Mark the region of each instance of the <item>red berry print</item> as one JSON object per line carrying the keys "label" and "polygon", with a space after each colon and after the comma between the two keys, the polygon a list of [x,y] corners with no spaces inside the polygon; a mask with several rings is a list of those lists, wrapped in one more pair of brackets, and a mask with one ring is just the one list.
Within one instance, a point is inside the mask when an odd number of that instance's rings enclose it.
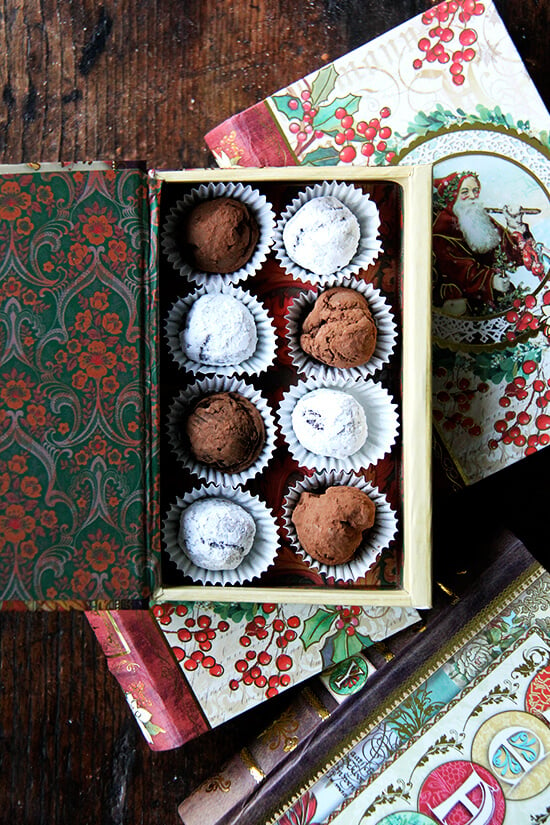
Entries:
{"label": "red berry print", "polygon": [[[476,3],[471,0],[456,0],[452,2],[444,2],[433,8],[426,11],[422,16],[422,23],[428,27],[428,36],[421,37],[418,42],[418,49],[424,56],[413,59],[413,68],[417,70],[421,69],[425,63],[431,63],[438,62],[442,64],[450,64],[450,74],[453,83],[458,86],[464,84],[463,62],[468,62],[474,59],[476,53],[472,46],[478,39],[475,29],[468,24],[472,17],[480,16],[486,11],[483,3]],[[464,51],[453,50],[449,51],[447,47],[457,42],[463,47]]]}
{"label": "red berry print", "polygon": [[356,150],[353,146],[349,145],[343,148],[339,154],[340,159],[345,163],[352,163],[356,156]]}
{"label": "red berry print", "polygon": [[293,663],[291,657],[285,654],[282,654],[276,658],[276,665],[279,671],[286,671],[291,668]]}

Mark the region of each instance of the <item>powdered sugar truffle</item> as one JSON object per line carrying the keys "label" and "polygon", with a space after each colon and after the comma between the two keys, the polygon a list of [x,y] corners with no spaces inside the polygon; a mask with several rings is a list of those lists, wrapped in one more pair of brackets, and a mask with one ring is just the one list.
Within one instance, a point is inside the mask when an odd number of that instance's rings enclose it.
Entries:
{"label": "powdered sugar truffle", "polygon": [[201,295],[191,306],[180,338],[182,349],[187,358],[197,363],[214,366],[220,366],[240,364],[254,354],[257,344],[257,333],[255,321],[251,312],[242,302],[230,295],[221,293]]}
{"label": "powdered sugar truffle", "polygon": [[345,391],[326,388],[320,388],[309,392],[300,398],[293,409],[291,418],[293,430],[298,441],[307,450],[318,455],[337,458],[347,458],[361,449],[367,438],[368,430],[364,409],[354,397]]}
{"label": "powdered sugar truffle", "polygon": [[181,516],[178,540],[183,551],[195,566],[209,570],[233,570],[239,565],[252,548],[256,532],[255,521],[248,511],[238,504],[223,498],[206,498],[194,501],[184,510]]}
{"label": "powdered sugar truffle", "polygon": [[318,275],[329,275],[348,265],[357,251],[360,238],[360,226],[356,217],[350,209],[338,199],[332,196],[322,196],[306,201],[288,221],[283,228],[283,242],[287,253],[292,260],[301,267]]}

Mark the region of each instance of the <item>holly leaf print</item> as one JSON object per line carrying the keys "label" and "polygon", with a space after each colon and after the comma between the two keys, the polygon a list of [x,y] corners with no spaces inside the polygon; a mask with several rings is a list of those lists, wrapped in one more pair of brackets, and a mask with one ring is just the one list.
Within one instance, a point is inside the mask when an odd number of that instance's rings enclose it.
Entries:
{"label": "holly leaf print", "polygon": [[327,147],[320,147],[312,152],[304,156],[303,163],[305,165],[320,166],[330,166],[337,165],[339,161],[339,154],[333,146]]}
{"label": "holly leaf print", "polygon": [[341,130],[341,123],[340,119],[336,117],[336,110],[341,108],[346,110],[347,114],[352,114],[356,112],[359,106],[360,101],[360,97],[351,94],[344,97],[334,99],[331,103],[324,106],[320,106],[313,122],[313,126],[315,130],[322,131],[328,134],[334,135]]}
{"label": "holly leaf print", "polygon": [[[278,111],[282,114],[286,116],[288,120],[296,119],[297,118],[302,120],[304,113],[301,101],[296,97],[287,94],[287,95],[274,96],[272,99]],[[289,105],[292,100],[294,108]]]}
{"label": "holly leaf print", "polygon": [[321,641],[330,631],[333,623],[337,617],[336,613],[323,610],[319,610],[304,622],[304,630],[301,636],[302,641],[306,650],[312,645]]}
{"label": "holly leaf print", "polygon": [[319,71],[312,83],[311,90],[311,95],[312,101],[316,106],[326,99],[327,101],[334,89],[335,83],[338,76],[337,71],[332,63]]}
{"label": "holly leaf print", "polygon": [[344,631],[337,633],[334,639],[334,661],[340,661],[346,659],[359,652],[365,647],[372,643],[369,637],[356,633],[349,635]]}

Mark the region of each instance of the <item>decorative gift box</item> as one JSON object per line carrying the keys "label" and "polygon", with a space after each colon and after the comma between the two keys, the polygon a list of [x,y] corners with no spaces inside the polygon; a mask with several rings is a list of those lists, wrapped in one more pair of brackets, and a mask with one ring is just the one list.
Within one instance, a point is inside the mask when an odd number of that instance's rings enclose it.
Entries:
{"label": "decorative gift box", "polygon": [[[83,164],[63,168],[50,165],[4,168],[0,183],[0,236],[3,249],[0,294],[1,331],[0,418],[1,597],[4,605],[104,607],[144,600],[337,603],[425,606],[430,602],[430,251],[431,167],[335,171],[329,167],[310,170],[255,169],[164,172]],[[291,547],[283,504],[293,485],[304,483],[318,468],[292,452],[282,421],[282,395],[303,384],[302,366],[295,364],[287,337],[288,311],[294,301],[331,285],[303,282],[282,266],[274,225],[268,223],[266,247],[257,267],[230,288],[251,294],[263,313],[258,330],[267,329],[267,352],[242,376],[206,374],[176,361],[169,339],[169,318],[175,304],[213,285],[179,268],[170,239],[170,218],[180,201],[202,186],[250,188],[261,193],[277,221],[295,197],[314,185],[347,186],[358,196],[367,195],[379,221],[371,257],[362,259],[344,282],[370,294],[376,289],[395,323],[395,341],[368,377],[351,373],[346,380],[355,393],[367,386],[390,397],[393,434],[365,466],[349,468],[354,482],[369,486],[394,515],[387,545],[373,553],[364,574],[340,581],[311,565]],[[257,471],[226,484],[228,497],[257,500],[271,555],[266,572],[252,570],[251,583],[220,586],[183,573],[168,553],[170,512],[176,502],[199,497],[205,481],[217,486],[220,476],[204,479],[182,461],[174,441],[174,402],[198,383],[203,395],[223,386],[265,396],[265,416],[272,422],[265,459]],[[306,380],[334,386],[335,376],[309,376]],[[371,434],[390,425],[371,419]]]}

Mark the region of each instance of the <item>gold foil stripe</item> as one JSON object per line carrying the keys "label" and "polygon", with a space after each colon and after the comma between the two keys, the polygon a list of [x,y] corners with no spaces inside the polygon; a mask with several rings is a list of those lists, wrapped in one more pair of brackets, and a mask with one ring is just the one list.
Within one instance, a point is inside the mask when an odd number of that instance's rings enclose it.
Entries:
{"label": "gold foil stripe", "polygon": [[324,706],[320,701],[316,695],[307,687],[303,689],[303,694],[308,703],[310,704],[319,716],[323,721],[330,717],[330,713]]}
{"label": "gold foil stripe", "polygon": [[394,658],[394,654],[384,641],[379,641],[372,644],[373,648],[381,655],[382,655],[386,662],[390,661]]}
{"label": "gold foil stripe", "polygon": [[456,604],[461,598],[453,591],[442,583],[443,582],[436,581],[436,583],[442,591],[452,599],[451,604]]}
{"label": "gold foil stripe", "polygon": [[265,773],[255,761],[251,753],[248,748],[244,747],[240,752],[240,758],[256,783],[261,783],[266,777]]}

